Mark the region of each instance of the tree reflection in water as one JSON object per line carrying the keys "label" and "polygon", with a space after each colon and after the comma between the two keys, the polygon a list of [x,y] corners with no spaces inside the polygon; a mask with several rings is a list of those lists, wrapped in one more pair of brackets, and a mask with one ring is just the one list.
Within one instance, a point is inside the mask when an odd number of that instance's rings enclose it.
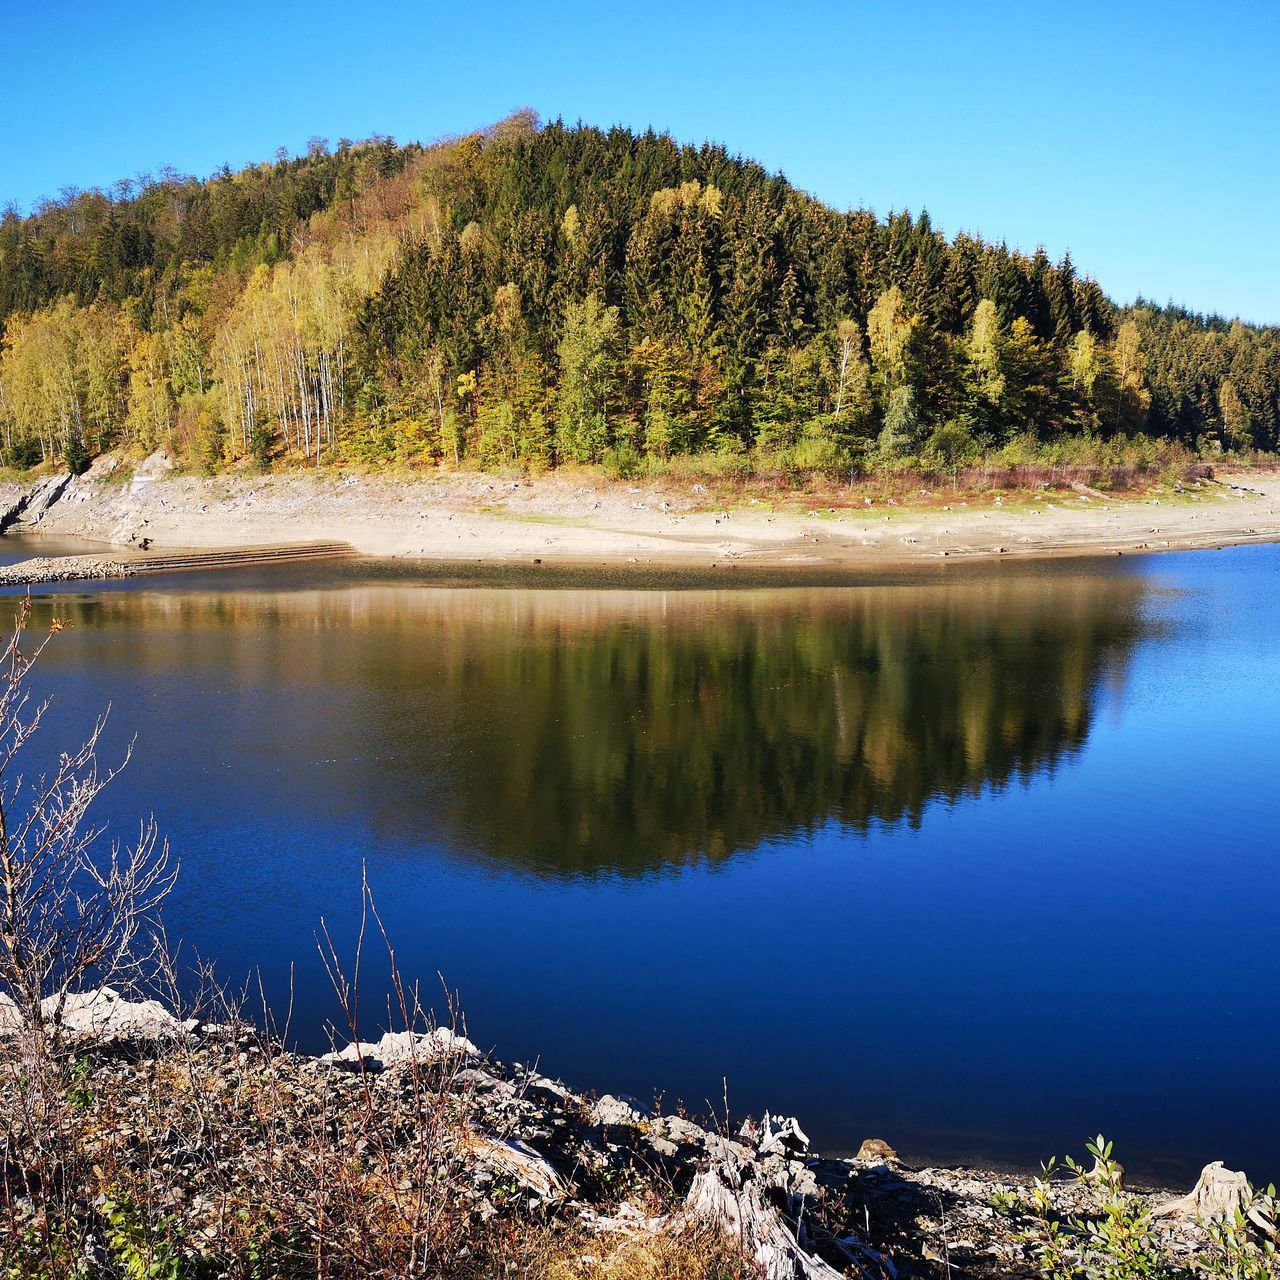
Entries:
{"label": "tree reflection in water", "polygon": [[[104,663],[134,662],[143,673],[231,672],[240,691],[220,689],[213,700],[227,720],[202,740],[211,752],[225,733],[284,772],[278,803],[361,810],[373,829],[402,846],[421,840],[542,876],[648,872],[698,859],[722,859],[775,838],[836,822],[855,832],[874,824],[918,823],[931,800],[951,800],[1051,770],[1085,742],[1103,681],[1120,679],[1140,628],[1141,579],[1056,568],[1052,572],[991,575],[945,585],[719,591],[503,590],[374,585],[342,590],[149,594],[144,601],[124,594],[69,608],[89,627],[136,626],[128,650],[103,648]],[[329,761],[321,786],[304,771],[303,758]]]}

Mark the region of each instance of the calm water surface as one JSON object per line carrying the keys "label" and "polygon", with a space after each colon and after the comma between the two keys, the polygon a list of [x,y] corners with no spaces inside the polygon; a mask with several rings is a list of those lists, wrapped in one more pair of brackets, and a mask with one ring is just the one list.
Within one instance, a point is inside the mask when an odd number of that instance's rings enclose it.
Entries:
{"label": "calm water surface", "polygon": [[[474,1040],[582,1086],[719,1108],[726,1076],[732,1110],[797,1113],[819,1146],[838,1152],[873,1134],[918,1157],[1032,1162],[1105,1130],[1131,1168],[1176,1181],[1214,1157],[1266,1178],[1280,1174],[1280,885],[1276,771],[1280,755],[1280,547],[1137,559],[936,569],[857,586],[629,589],[538,577],[464,585],[440,574],[371,563],[154,580],[45,594],[37,603],[72,623],[47,654],[42,678],[57,700],[48,735],[83,733],[95,711],[112,704],[109,756],[136,734],[134,761],[104,797],[101,815],[124,834],[152,810],[183,861],[168,927],[235,976],[258,965],[281,1008],[296,964],[294,1034],[315,1047],[334,1008],[315,957],[313,932],[323,916],[346,945],[354,936],[362,861],[406,972],[459,990]],[[1,559],[31,554],[6,538]]]}

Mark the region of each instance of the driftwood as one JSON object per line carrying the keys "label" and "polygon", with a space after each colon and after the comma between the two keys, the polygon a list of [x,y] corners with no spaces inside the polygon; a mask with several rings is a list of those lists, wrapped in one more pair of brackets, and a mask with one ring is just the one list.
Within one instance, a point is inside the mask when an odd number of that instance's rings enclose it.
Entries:
{"label": "driftwood", "polygon": [[1159,1206],[1154,1210],[1155,1217],[1181,1217],[1204,1220],[1215,1218],[1231,1218],[1248,1202],[1250,1195],[1249,1183],[1244,1173],[1228,1170],[1221,1161],[1215,1161],[1204,1168],[1195,1186],[1188,1195]]}
{"label": "driftwood", "polygon": [[[762,1280],[843,1280],[848,1273],[836,1269],[812,1252],[810,1237],[804,1226],[802,1211],[795,1229],[771,1201],[769,1192],[778,1190],[768,1180],[766,1167],[749,1156],[741,1159],[729,1153],[695,1176],[679,1212],[651,1217],[626,1202],[614,1217],[592,1215],[592,1228],[597,1231],[630,1237],[677,1231],[689,1227],[712,1228],[739,1243],[745,1256],[755,1262]],[[897,1274],[890,1260],[853,1236],[839,1237],[825,1230],[820,1234],[826,1248],[844,1258],[848,1268],[864,1280],[891,1279]],[[793,1197],[791,1203],[803,1205],[800,1197]]]}
{"label": "driftwood", "polygon": [[767,1111],[763,1118],[759,1149],[760,1155],[776,1154],[780,1155],[803,1154],[809,1150],[810,1140],[794,1117],[771,1116]]}
{"label": "driftwood", "polygon": [[743,1252],[757,1263],[765,1280],[841,1280],[841,1273],[805,1250],[775,1208],[762,1195],[759,1184],[750,1181],[740,1188],[729,1187],[720,1169],[713,1169],[695,1176],[686,1200],[686,1212],[692,1218],[718,1227],[728,1235],[741,1241]]}
{"label": "driftwood", "polygon": [[[768,1166],[750,1159],[744,1164],[732,1159],[718,1161],[693,1179],[680,1217],[686,1222],[713,1226],[740,1242],[743,1252],[756,1263],[764,1280],[840,1280],[844,1274],[813,1253],[803,1216],[804,1196],[789,1197],[796,1223],[794,1228],[769,1198],[769,1192],[781,1189],[769,1181]],[[822,1237],[828,1247],[842,1255],[853,1272],[866,1280],[877,1280],[897,1274],[890,1261],[855,1237],[838,1238],[825,1230]],[[783,1130],[790,1133],[790,1126],[784,1123]]]}
{"label": "driftwood", "polygon": [[496,1138],[473,1130],[468,1143],[484,1163],[513,1178],[521,1187],[545,1201],[560,1201],[569,1199],[573,1189],[544,1157],[531,1147],[517,1138]]}

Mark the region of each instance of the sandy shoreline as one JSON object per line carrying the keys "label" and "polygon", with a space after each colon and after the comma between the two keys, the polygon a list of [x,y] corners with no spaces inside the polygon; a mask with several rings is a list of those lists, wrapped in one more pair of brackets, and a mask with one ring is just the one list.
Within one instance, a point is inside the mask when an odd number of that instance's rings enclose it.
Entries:
{"label": "sandy shoreline", "polygon": [[[1226,474],[1182,489],[1156,488],[1143,497],[1114,497],[1087,490],[951,499],[925,493],[916,507],[866,496],[860,489],[841,495],[841,505],[804,509],[804,495],[745,498],[725,508],[695,485],[631,483],[563,473],[517,481],[472,473],[446,473],[412,478],[329,473],[202,477],[172,475],[158,454],[126,479],[104,461],[73,482],[42,512],[13,526],[21,532],[94,541],[118,548],[225,548],[319,540],[344,540],[362,555],[444,561],[706,568],[762,566],[774,570],[859,570],[982,558],[1136,553],[1280,541],[1280,473]],[[13,502],[21,491],[12,486],[0,499]]]}

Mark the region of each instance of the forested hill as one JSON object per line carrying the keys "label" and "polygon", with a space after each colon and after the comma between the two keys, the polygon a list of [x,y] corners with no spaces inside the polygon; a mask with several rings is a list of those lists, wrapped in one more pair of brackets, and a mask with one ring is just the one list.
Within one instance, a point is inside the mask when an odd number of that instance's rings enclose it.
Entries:
{"label": "forested hill", "polygon": [[482,133],[430,146],[315,141],[307,155],[196,180],[170,173],[106,191],[68,192],[26,217],[10,210],[0,222],[0,415],[6,463],[23,466],[60,455],[76,468],[115,443],[169,447],[212,470],[247,456],[539,466],[568,460],[639,466],[645,458],[706,451],[824,472],[958,462],[983,450],[1143,432],[1205,450],[1276,447],[1280,436],[1280,332],[1143,304],[1120,310],[1069,261],[1022,255],[963,234],[949,241],[921,217],[833,211],[775,175],[716,146],[682,147],[666,136],[549,124],[522,114]]}

